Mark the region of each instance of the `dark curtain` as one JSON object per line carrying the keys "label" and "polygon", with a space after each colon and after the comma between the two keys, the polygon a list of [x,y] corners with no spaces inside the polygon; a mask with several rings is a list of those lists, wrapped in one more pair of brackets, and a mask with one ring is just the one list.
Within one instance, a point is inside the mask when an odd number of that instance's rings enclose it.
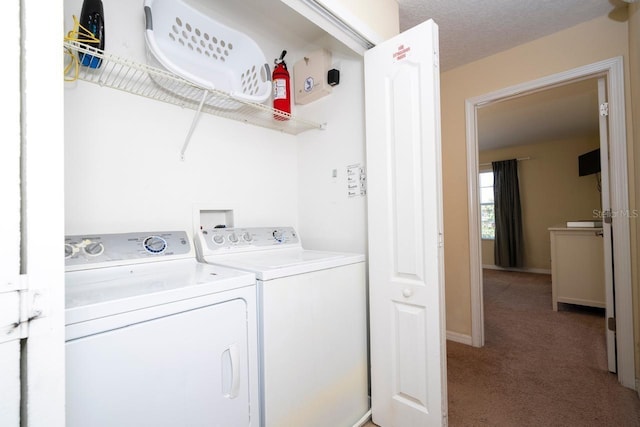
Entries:
{"label": "dark curtain", "polygon": [[517,164],[517,159],[492,162],[494,181],[495,230],[494,256],[496,265],[505,268],[514,267],[519,268],[523,267],[523,252],[522,221]]}

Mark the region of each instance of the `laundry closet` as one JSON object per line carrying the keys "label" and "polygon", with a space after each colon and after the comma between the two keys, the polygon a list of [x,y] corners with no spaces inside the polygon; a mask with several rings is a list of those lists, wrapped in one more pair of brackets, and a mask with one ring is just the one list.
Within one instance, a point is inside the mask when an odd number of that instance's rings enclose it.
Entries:
{"label": "laundry closet", "polygon": [[[205,241],[203,234],[231,242],[249,243],[258,236],[267,236],[259,244],[290,242],[311,250],[362,254],[362,281],[367,280],[367,290],[363,286],[360,317],[369,321],[352,340],[371,342],[371,359],[365,362],[373,401],[373,419],[381,425],[439,424],[446,421],[446,360],[444,351],[442,202],[440,170],[439,87],[437,27],[431,22],[392,39],[397,32],[397,16],[363,2],[358,13],[340,1],[292,0],[182,0],[189,6],[253,40],[264,54],[268,68],[254,67],[252,79],[264,80],[284,53],[291,77],[291,118],[262,107],[239,105],[232,95],[224,106],[212,105],[176,90],[169,103],[136,88],[139,65],[150,62],[144,34],[154,27],[153,14],[143,8],[143,1],[104,1],[104,77],[75,79],[73,69],[67,73],[64,89],[65,233],[68,237],[70,255],[91,248],[87,233],[118,236],[126,241],[135,241],[149,253],[163,253],[167,245],[163,235],[128,235],[146,230],[167,230],[173,241],[189,242],[174,237],[184,231]],[[311,101],[303,99],[305,89],[314,81],[296,77],[296,65],[304,65],[321,62],[320,78],[330,81]],[[200,28],[191,28],[187,19],[177,16],[175,34],[183,33],[190,50],[199,49]],[[64,0],[64,27],[69,32],[82,8],[83,0]],[[359,425],[371,415],[365,406],[352,421]],[[258,318],[260,314],[260,273],[254,272],[258,290]],[[226,40],[223,48],[238,50],[242,44]],[[322,405],[322,395],[308,405]],[[233,230],[218,235],[220,226]],[[265,425],[254,417],[250,425]],[[109,69],[110,57],[119,65]],[[200,95],[205,100],[212,93],[207,90]],[[271,106],[271,96],[263,104]]]}
{"label": "laundry closet", "polygon": [[[85,22],[88,5],[99,8],[95,16],[103,15],[104,55],[93,56],[66,45],[81,63],[65,74],[65,219],[67,279],[67,423],[100,425],[105,422],[152,422],[160,426],[178,422],[211,422],[222,419],[235,425],[279,425],[293,422],[308,425],[355,423],[368,412],[366,302],[364,254],[356,259],[357,267],[337,267],[333,276],[306,274],[278,299],[296,299],[294,309],[274,301],[275,307],[258,303],[257,336],[255,287],[236,283],[237,293],[214,293],[214,282],[207,293],[190,293],[192,313],[208,311],[214,324],[198,324],[185,328],[188,313],[170,309],[185,298],[176,293],[155,308],[167,307],[163,318],[149,312],[154,308],[144,301],[121,309],[114,299],[108,317],[97,317],[91,306],[108,304],[111,286],[138,288],[181,289],[181,282],[145,278],[157,264],[168,271],[191,270],[193,248],[179,260],[172,260],[202,233],[202,248],[216,226],[244,227],[241,243],[265,243],[261,226],[293,226],[277,233],[302,236],[306,248],[366,253],[366,187],[363,58],[280,1],[234,1],[144,2],[103,2],[73,0],[65,2],[65,28],[73,28],[76,17]],[[212,61],[233,61],[233,54],[258,64],[241,68],[249,83],[249,103],[257,91],[271,106],[271,72],[283,58],[291,77],[290,98],[293,116],[280,117],[212,90],[201,111],[188,103],[190,94],[146,70],[144,64],[178,74],[185,69],[205,80]],[[297,82],[296,70],[312,62],[319,86],[311,103],[303,98],[308,88]],[[177,58],[161,56],[149,46],[170,33]],[[98,322],[126,317],[131,313],[150,313],[142,324],[129,319],[105,328]],[[224,65],[213,86],[224,93],[222,73],[239,71]],[[135,353],[153,358],[159,369],[131,358]],[[133,393],[118,393],[113,380],[118,371],[117,383],[128,384]],[[275,343],[294,332],[285,329],[294,320],[298,333],[280,345]],[[232,327],[240,331],[245,310],[247,333],[229,334]],[[257,294],[269,300],[271,285],[258,288]],[[185,380],[187,393],[202,396],[197,401],[178,391]],[[94,279],[90,270],[105,265],[105,274]],[[111,267],[113,260],[125,258],[131,266]],[[177,230],[195,234],[176,243]],[[172,99],[170,104],[157,100],[150,90]],[[99,402],[107,402],[122,409],[112,413]],[[105,288],[93,297],[86,297],[88,288]],[[274,327],[275,313],[283,313],[282,326]],[[237,306],[234,317],[227,307],[234,301]],[[130,355],[115,360],[110,351]],[[222,272],[212,271],[222,287]],[[167,389],[150,399],[156,387]],[[326,337],[343,328],[335,340]],[[211,400],[210,406],[197,403],[200,399]],[[333,87],[326,84],[331,69]],[[130,268],[130,282],[122,278]],[[101,377],[96,371],[114,372]],[[231,29],[226,35],[219,23]],[[319,313],[304,320],[311,310]],[[317,301],[304,302],[313,294]],[[205,286],[201,277],[195,287]],[[211,342],[211,333],[221,337]]]}

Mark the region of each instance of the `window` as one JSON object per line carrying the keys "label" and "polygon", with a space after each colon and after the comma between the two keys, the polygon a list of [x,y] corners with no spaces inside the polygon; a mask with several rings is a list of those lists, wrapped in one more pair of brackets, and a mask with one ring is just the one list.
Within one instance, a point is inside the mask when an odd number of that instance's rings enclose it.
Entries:
{"label": "window", "polygon": [[495,212],[494,203],[493,180],[493,171],[488,171],[479,173],[480,191],[481,225],[481,239],[495,239]]}

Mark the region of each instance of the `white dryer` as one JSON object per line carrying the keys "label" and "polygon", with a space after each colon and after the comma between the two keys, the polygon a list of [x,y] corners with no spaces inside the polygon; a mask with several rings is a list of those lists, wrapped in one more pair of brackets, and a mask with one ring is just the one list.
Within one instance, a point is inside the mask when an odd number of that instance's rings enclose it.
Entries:
{"label": "white dryer", "polygon": [[259,227],[255,228],[216,228],[199,230],[195,239],[198,258],[205,262],[256,273],[258,289],[258,317],[260,350],[262,413],[263,425],[267,427],[295,426],[300,427],[317,426],[350,427],[358,423],[369,409],[368,390],[365,255],[359,254],[306,250],[302,247],[300,238],[292,227]]}
{"label": "white dryer", "polygon": [[197,262],[187,233],[173,232],[68,236],[65,240],[66,277],[66,380],[67,426],[155,426],[259,426],[259,416],[255,276],[249,273]]}

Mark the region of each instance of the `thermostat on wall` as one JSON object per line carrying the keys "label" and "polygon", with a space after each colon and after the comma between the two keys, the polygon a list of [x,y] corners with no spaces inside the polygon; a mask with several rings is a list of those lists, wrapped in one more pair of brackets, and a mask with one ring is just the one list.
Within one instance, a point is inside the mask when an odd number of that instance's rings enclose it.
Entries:
{"label": "thermostat on wall", "polygon": [[316,100],[330,93],[332,89],[327,80],[327,73],[331,65],[331,52],[323,49],[305,56],[304,58],[294,64],[294,76],[295,104],[306,104]]}

